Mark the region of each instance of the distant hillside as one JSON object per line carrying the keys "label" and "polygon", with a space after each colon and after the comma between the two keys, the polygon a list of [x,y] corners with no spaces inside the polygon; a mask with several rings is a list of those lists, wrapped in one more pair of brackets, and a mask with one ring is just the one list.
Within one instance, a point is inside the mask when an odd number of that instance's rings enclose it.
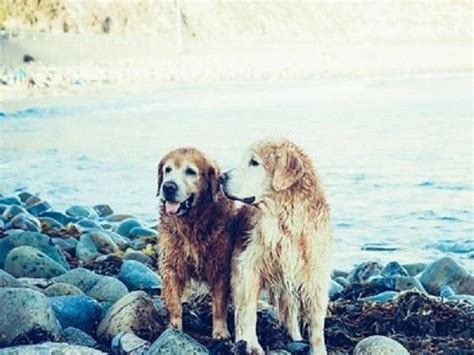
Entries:
{"label": "distant hillside", "polygon": [[[181,20],[184,39],[208,41],[229,40],[299,40],[367,42],[380,40],[397,42],[424,41],[434,42],[441,41],[467,42],[472,40],[472,1],[352,1],[348,2],[326,1],[231,1],[217,0],[201,1],[181,0]],[[176,32],[176,0],[149,0],[129,1],[107,0],[0,0],[0,27],[7,30],[85,33],[105,33],[118,34],[149,33],[165,38],[174,37]]]}

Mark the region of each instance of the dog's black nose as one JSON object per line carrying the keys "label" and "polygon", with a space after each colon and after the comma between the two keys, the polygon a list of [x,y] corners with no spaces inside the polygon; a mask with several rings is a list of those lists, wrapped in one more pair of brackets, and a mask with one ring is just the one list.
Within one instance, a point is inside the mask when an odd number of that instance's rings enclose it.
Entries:
{"label": "dog's black nose", "polygon": [[165,195],[170,195],[176,193],[178,187],[176,183],[172,181],[168,181],[163,184],[163,191]]}
{"label": "dog's black nose", "polygon": [[229,177],[227,173],[223,173],[219,178],[219,183],[222,185],[226,183]]}

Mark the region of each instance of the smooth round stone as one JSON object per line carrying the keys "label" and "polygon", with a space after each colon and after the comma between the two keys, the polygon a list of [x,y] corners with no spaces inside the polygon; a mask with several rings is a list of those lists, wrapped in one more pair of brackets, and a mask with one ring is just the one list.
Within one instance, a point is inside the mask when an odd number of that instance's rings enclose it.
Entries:
{"label": "smooth round stone", "polygon": [[72,217],[87,218],[94,219],[98,218],[98,216],[96,212],[92,209],[84,206],[75,205],[70,207],[65,211],[67,215],[71,216]]}
{"label": "smooth round stone", "polygon": [[98,223],[92,220],[86,218],[82,218],[84,219],[81,219],[75,223],[79,230],[91,230],[96,229],[101,230],[102,228]]}
{"label": "smooth round stone", "polygon": [[343,287],[347,287],[349,284],[348,280],[345,277],[339,276],[334,279],[334,281],[335,281],[341,285]]}
{"label": "smooth round stone", "polygon": [[153,288],[157,288],[161,287],[161,280],[158,274],[145,265],[137,261],[131,260],[127,260],[122,264],[120,272],[118,276],[121,281],[127,286],[129,290],[140,290]]}
{"label": "smooth round stone", "polygon": [[342,292],[343,288],[340,284],[332,280],[330,280],[329,295],[329,296],[331,300],[335,297],[340,293]]}
{"label": "smooth round stone", "polygon": [[117,228],[116,233],[117,233],[125,237],[129,237],[131,235],[129,235],[132,229],[136,227],[143,227],[141,223],[136,219],[132,218],[129,218],[122,221]]}
{"label": "smooth round stone", "polygon": [[394,340],[384,336],[377,336],[371,336],[362,340],[358,343],[354,349],[353,354],[356,355],[409,355],[409,352],[401,344]]}
{"label": "smooth round stone", "polygon": [[360,299],[363,301],[370,302],[384,303],[389,301],[395,298],[398,294],[396,291],[386,291],[372,296],[368,296]]}
{"label": "smooth round stone", "polygon": [[130,245],[130,241],[129,239],[118,234],[112,231],[108,230],[103,230],[104,234],[105,232],[119,248],[119,249],[123,251],[127,249]]}
{"label": "smooth round stone", "polygon": [[30,197],[25,201],[25,206],[28,207],[40,202],[41,202],[40,196],[34,195]]}
{"label": "smooth round stone", "polygon": [[0,349],[0,355],[69,355],[107,355],[107,353],[88,347],[76,345],[72,345],[67,343],[45,342],[45,343],[33,345],[23,345],[4,349]]}
{"label": "smooth round stone", "polygon": [[134,238],[147,237],[155,237],[159,234],[155,230],[143,227],[135,227],[131,229],[128,235],[128,237],[134,239]]}
{"label": "smooth round stone", "polygon": [[77,287],[73,285],[65,283],[54,283],[46,288],[44,292],[46,296],[51,297],[61,296],[76,295],[84,295],[84,293]]}
{"label": "smooth round stone", "polygon": [[82,235],[76,247],[76,257],[85,262],[91,261],[102,255],[110,254],[114,254],[118,252],[119,248],[113,241],[105,232],[99,231],[92,231]]}
{"label": "smooth round stone", "polygon": [[96,340],[93,337],[81,330],[73,327],[66,327],[61,333],[61,337],[63,341],[69,344],[78,345],[92,348],[96,346],[97,344]]}
{"label": "smooth round stone", "polygon": [[41,227],[40,223],[37,219],[30,215],[28,215],[24,213],[21,213],[17,215],[6,225],[6,229],[20,229],[26,231],[37,232],[41,232]]}
{"label": "smooth round stone", "polygon": [[10,234],[8,237],[0,239],[0,268],[4,266],[5,259],[7,255],[13,248],[21,246],[29,246],[39,250],[68,270],[69,266],[66,261],[60,249],[52,243],[51,238],[46,235],[40,233],[24,231],[21,231]]}
{"label": "smooth round stone", "polygon": [[73,285],[77,287],[81,290],[86,293],[90,291],[100,280],[104,276],[98,275],[91,271],[83,268],[76,268],[60,276],[54,278],[53,281],[57,283],[65,283]]}
{"label": "smooth round stone", "polygon": [[67,252],[67,253],[75,255],[75,250],[77,246],[78,242],[76,239],[72,238],[64,238],[59,237],[55,238],[52,238],[52,240],[57,247],[63,252]]}
{"label": "smooth round stone", "polygon": [[427,266],[420,277],[420,281],[428,292],[433,295],[438,295],[443,286],[450,286],[456,294],[463,294],[474,295],[474,277],[465,269],[451,258],[449,257],[444,257]]}
{"label": "smooth round stone", "polygon": [[[7,205],[1,204],[0,205],[0,217],[2,216],[4,212],[8,207]],[[0,218],[0,220],[4,221],[3,220],[3,219]]]}
{"label": "smooth round stone", "polygon": [[383,269],[381,274],[383,275],[381,276],[409,276],[409,275],[406,269],[396,261],[392,261],[387,264]]}
{"label": "smooth round stone", "polygon": [[421,283],[417,278],[408,276],[396,276],[395,279],[395,289],[399,291],[401,291],[415,289],[421,292],[422,293],[426,293],[425,289]]}
{"label": "smooth round stone", "polygon": [[52,284],[52,280],[51,282],[50,280],[43,278],[22,277],[17,279],[24,287],[27,287],[35,289],[40,289],[42,293],[44,289]]}
{"label": "smooth round stone", "polygon": [[298,354],[302,353],[309,352],[310,348],[309,349],[309,344],[303,341],[295,341],[287,344],[285,348],[288,351],[292,354]]}
{"label": "smooth round stone", "polygon": [[2,197],[4,198],[0,198],[0,204],[9,205],[16,205],[20,206],[22,204],[21,200],[17,197]]}
{"label": "smooth round stone", "polygon": [[113,277],[108,276],[104,276],[88,293],[89,296],[101,302],[109,302],[114,303],[127,294],[128,290],[125,284]]}
{"label": "smooth round stone", "polygon": [[7,207],[2,214],[2,217],[3,219],[6,223],[10,221],[16,216],[20,214],[25,214],[27,215],[28,213],[26,209],[20,206],[16,205],[11,205]]}
{"label": "smooth round stone", "polygon": [[74,295],[70,296],[60,296],[48,298],[58,320],[63,328],[74,327],[84,331],[89,334],[93,334],[102,315],[102,308],[99,302],[90,297],[82,295]]}
{"label": "smooth round stone", "polygon": [[93,206],[93,208],[99,216],[100,217],[106,217],[111,215],[114,213],[111,207],[107,204],[101,204]]}
{"label": "smooth round stone", "polygon": [[285,350],[281,349],[275,349],[277,350],[272,350],[268,351],[268,355],[291,355],[291,353]]}
{"label": "smooth round stone", "polygon": [[455,294],[454,290],[451,287],[446,285],[446,286],[441,287],[439,295],[442,297],[447,298],[454,296]]}
{"label": "smooth round stone", "polygon": [[210,354],[207,348],[206,348],[189,335],[177,330],[171,328],[167,328],[160,336],[150,347],[146,354],[146,355],[161,354],[177,354],[177,349],[179,349],[179,352],[183,354],[190,354],[199,355]]}
{"label": "smooth round stone", "polygon": [[149,348],[150,344],[149,342],[141,338],[130,332],[121,332],[114,337],[111,342],[111,348],[113,353],[118,354],[143,354]]}
{"label": "smooth round stone", "polygon": [[23,277],[44,278],[48,279],[65,273],[66,269],[57,262],[50,258],[39,250],[28,246],[22,246],[15,248],[9,252],[5,260],[4,269],[12,275],[16,277]]}
{"label": "smooth round stone", "polygon": [[33,194],[30,194],[32,193],[25,191],[21,191],[23,192],[18,193],[18,197],[22,203],[25,203],[29,198],[33,196]]}
{"label": "smooth round stone", "polygon": [[130,247],[134,249],[135,250],[141,250],[146,248],[147,244],[145,240],[141,239],[135,239],[130,242]]}
{"label": "smooth round stone", "polygon": [[137,251],[131,248],[127,249],[123,256],[123,260],[134,260],[142,263],[146,265],[153,266],[153,261],[149,256],[144,253],[140,251]]}
{"label": "smooth round stone", "polygon": [[106,220],[110,222],[121,222],[127,219],[134,218],[132,219],[136,218],[132,215],[126,214],[113,214],[107,217],[106,216]]}
{"label": "smooth round stone", "polygon": [[49,203],[45,201],[41,201],[29,207],[27,207],[28,212],[33,215],[37,217],[43,212],[45,212],[51,209],[52,208],[50,204]]}
{"label": "smooth round stone", "polygon": [[39,217],[38,219],[40,222],[41,228],[44,233],[59,232],[63,226],[61,223],[54,219],[49,217]]}
{"label": "smooth round stone", "polygon": [[74,219],[60,212],[54,211],[48,211],[40,214],[40,217],[48,217],[53,219],[60,223],[64,226],[68,224],[69,223],[74,221]]}
{"label": "smooth round stone", "polygon": [[160,316],[159,312],[155,306],[152,299],[145,293],[141,291],[136,291],[127,294],[115,303],[107,312],[101,321],[97,329],[97,336],[101,342],[109,343],[113,337],[122,332],[131,332],[146,340],[153,339],[159,334],[160,330],[164,325],[164,321]]}
{"label": "smooth round stone", "polygon": [[0,288],[0,347],[12,346],[21,343],[27,339],[32,342],[50,339],[55,339],[59,334],[61,328],[49,303],[47,297],[40,292],[25,288]]}
{"label": "smooth round stone", "polygon": [[349,283],[367,283],[370,278],[381,274],[383,267],[382,265],[376,262],[368,261],[370,262],[364,262],[360,264],[349,274],[348,279]]}
{"label": "smooth round stone", "polygon": [[18,287],[24,287],[17,279],[10,274],[5,271],[1,269],[0,270],[0,288],[9,287],[13,288]]}

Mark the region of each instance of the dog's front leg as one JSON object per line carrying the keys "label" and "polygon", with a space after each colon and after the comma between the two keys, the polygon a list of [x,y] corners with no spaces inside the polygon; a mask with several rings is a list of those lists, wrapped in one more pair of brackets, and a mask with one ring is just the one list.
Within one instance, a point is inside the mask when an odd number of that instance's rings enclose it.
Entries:
{"label": "dog's front leg", "polygon": [[163,279],[162,295],[165,306],[169,314],[169,322],[171,326],[179,330],[182,330],[182,305],[181,300],[185,284],[184,280],[182,280],[174,270],[168,268],[161,271]]}
{"label": "dog's front leg", "polygon": [[213,330],[212,335],[214,339],[228,339],[230,336],[227,326],[227,307],[229,295],[229,289],[230,287],[228,277],[228,273],[223,273],[221,278],[214,283],[211,291],[212,295],[212,304],[213,326]]}

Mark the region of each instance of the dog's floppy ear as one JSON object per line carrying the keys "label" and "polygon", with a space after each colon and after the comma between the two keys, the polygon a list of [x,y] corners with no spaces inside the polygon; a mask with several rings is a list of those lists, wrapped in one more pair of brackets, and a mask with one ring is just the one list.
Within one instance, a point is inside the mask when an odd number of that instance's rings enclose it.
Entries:
{"label": "dog's floppy ear", "polygon": [[157,170],[157,192],[156,196],[159,196],[162,182],[163,180],[163,169],[164,163],[163,159],[159,162]]}
{"label": "dog's floppy ear", "polygon": [[302,162],[300,158],[294,150],[290,148],[281,149],[277,154],[276,158],[275,169],[272,181],[272,185],[275,191],[282,191],[290,187],[299,179],[303,176],[304,170]]}
{"label": "dog's floppy ear", "polygon": [[208,177],[209,191],[214,201],[217,201],[220,190],[219,182],[220,170],[216,164],[212,162],[211,162],[209,167],[208,170]]}

